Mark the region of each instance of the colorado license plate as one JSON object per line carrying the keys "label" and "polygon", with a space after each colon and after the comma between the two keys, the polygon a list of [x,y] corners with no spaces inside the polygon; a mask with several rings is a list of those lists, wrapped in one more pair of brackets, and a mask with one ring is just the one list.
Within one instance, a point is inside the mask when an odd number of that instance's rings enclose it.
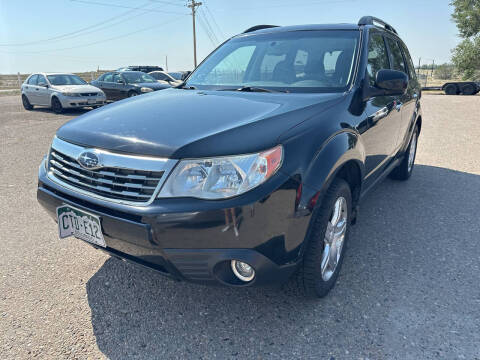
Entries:
{"label": "colorado license plate", "polygon": [[56,209],[59,231],[59,237],[62,238],[73,236],[77,238],[94,244],[99,246],[106,247],[106,244],[101,230],[101,226],[99,217],[74,208],[68,205],[63,205]]}

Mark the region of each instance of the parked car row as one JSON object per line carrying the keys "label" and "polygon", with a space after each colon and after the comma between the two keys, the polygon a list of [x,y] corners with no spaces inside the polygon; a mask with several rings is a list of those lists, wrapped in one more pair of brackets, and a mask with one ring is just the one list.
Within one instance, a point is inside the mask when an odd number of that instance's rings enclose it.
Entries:
{"label": "parked car row", "polygon": [[21,90],[22,102],[25,109],[30,110],[35,106],[50,106],[54,112],[60,113],[67,108],[78,108],[91,107],[95,108],[102,105],[107,101],[114,101],[180,85],[185,78],[190,72],[186,71],[171,73],[164,72],[160,66],[128,66],[102,75],[89,84],[77,75],[64,73],[38,73],[30,75],[22,85]]}

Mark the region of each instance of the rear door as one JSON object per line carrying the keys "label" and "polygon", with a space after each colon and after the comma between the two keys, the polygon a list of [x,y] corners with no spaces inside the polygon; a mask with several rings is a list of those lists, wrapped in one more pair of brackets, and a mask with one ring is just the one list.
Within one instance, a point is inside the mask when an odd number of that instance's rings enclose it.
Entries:
{"label": "rear door", "polygon": [[125,81],[121,75],[119,74],[121,73],[115,73],[113,78],[114,86],[114,91],[113,89],[115,99],[118,100],[127,97],[126,92],[126,88]]}
{"label": "rear door", "polygon": [[409,77],[409,85],[405,94],[398,97],[396,108],[401,112],[401,117],[398,122],[398,134],[396,144],[396,152],[402,146],[404,137],[407,131],[409,120],[409,114],[412,114],[415,106],[414,91],[414,83],[411,79],[406,61],[401,48],[401,45],[397,38],[387,34],[386,41],[389,51],[391,66],[393,70],[404,72]]}
{"label": "rear door", "polygon": [[[401,120],[400,108],[397,106],[399,101],[398,97],[388,96],[377,96],[369,99],[366,103],[365,113],[367,117],[362,126],[362,137],[364,141],[366,154],[366,161],[365,165],[366,175],[366,188],[373,183],[378,176],[381,175],[386,166],[392,161],[396,147],[399,127]],[[376,75],[380,69],[390,69],[390,62],[383,32],[371,29],[369,35],[367,73],[370,86],[374,86]]]}
{"label": "rear door", "polygon": [[402,126],[400,130],[399,136],[400,146],[406,143],[409,130],[411,124],[415,121],[417,113],[418,103],[420,101],[421,93],[421,88],[416,76],[414,65],[406,45],[399,41],[400,46],[402,50],[409,77],[409,82],[407,90],[406,99],[404,106],[402,110]]}
{"label": "rear door", "polygon": [[34,74],[35,75],[30,76],[25,86],[25,94],[31,104],[39,104],[37,103],[36,92],[36,87],[38,75]]}
{"label": "rear door", "polygon": [[104,75],[103,80],[102,80],[100,85],[106,96],[107,100],[114,100],[114,94],[115,92],[113,80],[113,73],[108,73]]}

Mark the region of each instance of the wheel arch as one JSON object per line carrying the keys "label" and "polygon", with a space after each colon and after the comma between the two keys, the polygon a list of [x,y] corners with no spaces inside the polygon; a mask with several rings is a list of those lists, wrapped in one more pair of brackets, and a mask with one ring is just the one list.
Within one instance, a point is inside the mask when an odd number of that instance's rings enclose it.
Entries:
{"label": "wheel arch", "polygon": [[312,161],[305,174],[303,181],[306,192],[301,200],[301,204],[311,210],[316,207],[334,179],[339,177],[345,180],[349,185],[352,192],[353,206],[357,206],[360,196],[365,169],[365,150],[359,134],[352,131],[342,131],[329,138],[322,146]]}

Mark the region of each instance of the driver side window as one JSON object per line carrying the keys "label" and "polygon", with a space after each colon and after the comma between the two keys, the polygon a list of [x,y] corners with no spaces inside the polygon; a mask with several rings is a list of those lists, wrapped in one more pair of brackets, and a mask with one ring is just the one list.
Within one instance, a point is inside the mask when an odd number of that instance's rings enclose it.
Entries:
{"label": "driver side window", "polygon": [[124,82],[121,76],[119,75],[121,74],[115,74],[113,77],[113,82],[116,83],[122,83]]}
{"label": "driver side window", "polygon": [[378,71],[382,69],[389,69],[390,67],[388,56],[384,40],[382,35],[378,33],[370,34],[368,49],[368,55],[367,72],[369,76],[369,80],[370,86],[374,86],[375,82],[375,78]]}

